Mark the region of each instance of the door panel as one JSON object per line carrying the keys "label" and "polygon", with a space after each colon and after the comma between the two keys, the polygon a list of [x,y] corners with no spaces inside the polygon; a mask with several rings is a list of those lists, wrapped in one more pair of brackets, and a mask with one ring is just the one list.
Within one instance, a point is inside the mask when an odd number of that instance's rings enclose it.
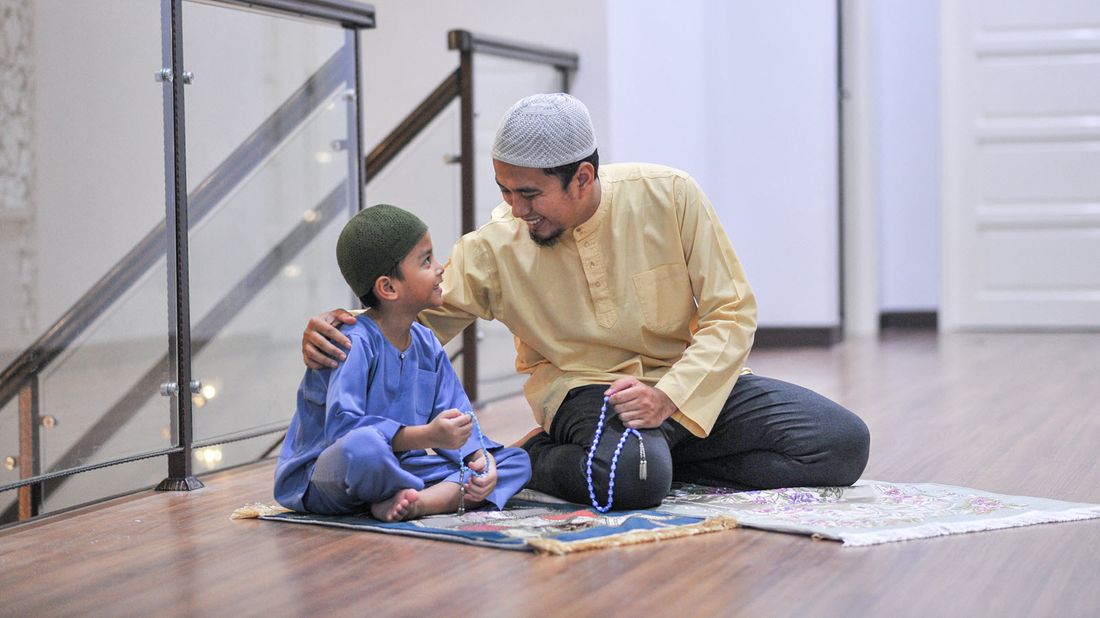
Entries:
{"label": "door panel", "polygon": [[942,3],[943,134],[944,282],[943,322],[946,329],[1021,328],[1100,329],[1100,29],[1100,6],[1096,2],[1015,0],[1011,2]]}

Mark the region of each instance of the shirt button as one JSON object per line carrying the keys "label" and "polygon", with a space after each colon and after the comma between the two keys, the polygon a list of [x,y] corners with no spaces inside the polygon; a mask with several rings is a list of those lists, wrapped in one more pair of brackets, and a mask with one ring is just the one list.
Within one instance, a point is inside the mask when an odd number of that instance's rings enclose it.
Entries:
{"label": "shirt button", "polygon": [[586,241],[585,244],[586,247],[590,247],[592,246],[592,242],[590,241]]}
{"label": "shirt button", "polygon": [[588,262],[590,266],[595,266],[596,264],[597,263],[593,260]]}
{"label": "shirt button", "polygon": [[601,287],[602,283],[602,282],[597,281],[596,283],[595,281],[594,287],[599,288]]}

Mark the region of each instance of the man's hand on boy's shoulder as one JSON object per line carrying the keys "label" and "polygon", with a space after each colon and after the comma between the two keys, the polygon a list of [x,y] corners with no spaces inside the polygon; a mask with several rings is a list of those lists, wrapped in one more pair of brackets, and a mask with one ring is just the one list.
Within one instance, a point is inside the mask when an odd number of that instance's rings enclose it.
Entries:
{"label": "man's hand on boy's shoulder", "polygon": [[471,416],[453,408],[442,412],[429,423],[432,434],[432,448],[457,449],[464,445],[469,438],[473,427],[473,422]]}
{"label": "man's hand on boy's shoulder", "polygon": [[344,349],[350,349],[351,341],[339,331],[340,324],[354,324],[356,320],[355,315],[343,309],[338,308],[313,317],[308,322],[302,338],[302,347],[303,359],[308,368],[314,369],[335,368],[339,361],[346,360],[346,355],[339,345]]}

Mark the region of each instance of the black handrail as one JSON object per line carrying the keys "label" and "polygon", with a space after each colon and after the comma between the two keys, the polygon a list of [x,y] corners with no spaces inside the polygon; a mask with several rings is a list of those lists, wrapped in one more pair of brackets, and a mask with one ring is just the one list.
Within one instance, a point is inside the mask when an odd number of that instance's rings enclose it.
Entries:
{"label": "black handrail", "polygon": [[579,55],[575,53],[521,43],[498,38],[475,34],[468,31],[459,29],[448,32],[448,49],[491,55],[553,66],[561,71],[576,71],[579,67]]}
{"label": "black handrail", "polygon": [[[42,335],[0,373],[0,408],[8,403],[31,376],[40,372],[56,358],[164,256],[166,248],[165,223],[163,219],[75,303]],[[212,172],[189,196],[189,229],[203,220],[237,185],[240,180],[255,170],[272,151],[305,121],[308,111],[315,109],[349,78],[351,68],[346,60],[347,49],[341,48],[281,105]]]}
{"label": "black handrail", "polygon": [[364,184],[369,181],[383,168],[442,112],[450,102],[459,96],[459,75],[457,70],[446,78],[393,130],[364,158]]}
{"label": "black handrail", "polygon": [[310,0],[306,3],[299,0],[214,0],[224,4],[241,5],[277,13],[317,20],[327,23],[335,22],[350,28],[375,28],[375,10],[373,6],[353,0]]}

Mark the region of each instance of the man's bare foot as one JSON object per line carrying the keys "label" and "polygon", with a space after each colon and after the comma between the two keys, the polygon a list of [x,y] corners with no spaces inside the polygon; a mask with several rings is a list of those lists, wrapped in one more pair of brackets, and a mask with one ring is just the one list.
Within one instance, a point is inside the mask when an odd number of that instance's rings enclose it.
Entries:
{"label": "man's bare foot", "polygon": [[529,440],[540,434],[545,433],[542,427],[535,427],[528,432],[518,440],[508,445],[510,447],[522,448]]}
{"label": "man's bare foot", "polygon": [[371,505],[370,510],[373,517],[379,520],[388,522],[405,520],[414,518],[419,515],[419,492],[411,488],[399,490],[392,498]]}

